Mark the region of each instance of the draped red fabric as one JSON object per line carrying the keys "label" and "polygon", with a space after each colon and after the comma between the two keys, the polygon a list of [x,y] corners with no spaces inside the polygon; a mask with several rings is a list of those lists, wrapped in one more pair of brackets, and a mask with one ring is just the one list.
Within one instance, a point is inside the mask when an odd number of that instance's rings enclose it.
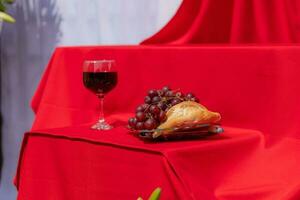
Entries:
{"label": "draped red fabric", "polygon": [[[299,104],[300,100],[300,46],[230,46],[206,46],[145,46],[85,47],[72,47],[58,48],[52,57],[32,101],[32,107],[36,114],[32,130],[24,136],[15,183],[18,189],[18,200],[120,200],[134,200],[140,195],[145,199],[156,186],[163,187],[162,200],[300,200],[300,108]],[[173,88],[178,88],[185,92],[191,91],[198,96],[202,104],[214,111],[220,111],[225,132],[218,137],[211,137],[201,140],[179,141],[155,143],[145,142],[131,135],[124,126],[129,116],[132,116],[137,105],[142,103],[147,89],[159,88],[167,84]],[[82,79],[82,62],[91,58],[97,59],[114,58],[117,63],[119,79],[117,87],[105,98],[105,113],[109,122],[116,127],[108,132],[91,131],[86,124],[91,124],[97,120],[99,112],[99,102],[95,95],[83,87]]]}
{"label": "draped red fabric", "polygon": [[142,44],[154,44],[158,43],[177,44],[221,43],[239,44],[240,43],[296,43],[300,42],[300,0],[226,0],[222,1],[216,0],[184,0],[176,14],[165,27],[156,34],[142,42]]}

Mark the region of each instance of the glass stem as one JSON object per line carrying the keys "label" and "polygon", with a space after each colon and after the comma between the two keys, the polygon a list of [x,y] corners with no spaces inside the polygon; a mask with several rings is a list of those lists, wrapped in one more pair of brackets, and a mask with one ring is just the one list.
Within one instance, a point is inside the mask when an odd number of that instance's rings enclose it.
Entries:
{"label": "glass stem", "polygon": [[100,110],[99,123],[104,123],[105,122],[104,113],[104,95],[100,94],[99,96],[98,94],[98,97],[100,101]]}

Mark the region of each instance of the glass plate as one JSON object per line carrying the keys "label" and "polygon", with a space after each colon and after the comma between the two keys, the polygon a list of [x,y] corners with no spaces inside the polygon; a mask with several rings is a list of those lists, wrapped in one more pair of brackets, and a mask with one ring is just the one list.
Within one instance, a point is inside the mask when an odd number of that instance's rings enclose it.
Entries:
{"label": "glass plate", "polygon": [[[134,134],[140,138],[144,139],[153,140],[169,140],[188,139],[192,139],[201,138],[217,134],[224,132],[224,130],[220,125],[212,124],[197,124],[197,125],[178,128],[164,129],[144,130],[136,130],[130,129]],[[166,131],[171,131],[170,133],[166,134],[162,134],[155,138],[151,135],[155,132],[160,133],[158,132],[163,132]]]}

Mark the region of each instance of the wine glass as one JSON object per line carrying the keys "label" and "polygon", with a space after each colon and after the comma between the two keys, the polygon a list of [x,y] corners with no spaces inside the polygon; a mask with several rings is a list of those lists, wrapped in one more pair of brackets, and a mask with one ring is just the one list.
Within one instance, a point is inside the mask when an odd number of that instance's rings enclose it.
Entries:
{"label": "wine glass", "polygon": [[83,82],[85,87],[91,91],[96,94],[100,101],[100,117],[97,123],[91,127],[92,129],[101,130],[109,130],[113,128],[112,126],[105,122],[103,107],[105,95],[109,92],[116,86],[118,79],[118,77],[115,64],[115,60],[85,60],[83,64]]}

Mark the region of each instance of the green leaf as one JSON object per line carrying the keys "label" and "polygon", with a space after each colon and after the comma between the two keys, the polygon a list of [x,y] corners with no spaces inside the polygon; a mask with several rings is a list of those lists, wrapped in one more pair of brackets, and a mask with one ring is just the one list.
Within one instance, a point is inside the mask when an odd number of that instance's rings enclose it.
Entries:
{"label": "green leaf", "polygon": [[6,22],[13,23],[15,22],[15,19],[13,17],[6,13],[0,11],[0,19],[1,19]]}
{"label": "green leaf", "polygon": [[3,0],[5,3],[9,4],[13,4],[14,2],[14,0]]}
{"label": "green leaf", "polygon": [[0,1],[0,11],[5,12],[6,11],[6,7],[5,6],[2,2],[1,0]]}
{"label": "green leaf", "polygon": [[159,200],[161,192],[161,187],[160,189],[159,187],[155,189],[152,193],[149,198],[149,200]]}

